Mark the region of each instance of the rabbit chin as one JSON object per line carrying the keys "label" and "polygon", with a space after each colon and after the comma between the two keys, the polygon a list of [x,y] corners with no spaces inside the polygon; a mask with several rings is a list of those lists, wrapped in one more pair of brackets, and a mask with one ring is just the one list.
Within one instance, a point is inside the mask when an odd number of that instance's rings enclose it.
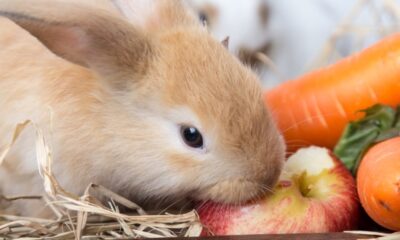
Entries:
{"label": "rabbit chin", "polygon": [[231,204],[241,204],[253,199],[256,199],[267,194],[272,193],[272,186],[267,186],[262,183],[254,181],[242,179],[238,179],[236,180],[230,180],[219,182],[207,188],[201,190],[196,193],[195,199],[204,201],[205,200],[209,200],[222,203]]}

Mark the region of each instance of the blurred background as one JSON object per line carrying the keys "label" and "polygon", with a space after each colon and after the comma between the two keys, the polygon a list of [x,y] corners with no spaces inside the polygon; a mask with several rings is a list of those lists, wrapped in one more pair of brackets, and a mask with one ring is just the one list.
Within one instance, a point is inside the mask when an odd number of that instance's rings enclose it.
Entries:
{"label": "blurred background", "polygon": [[364,49],[385,36],[395,33],[400,29],[400,0],[275,0],[187,0],[192,8],[198,13],[200,19],[205,22],[210,31],[221,41],[229,35],[230,41],[230,51],[252,66],[259,75],[265,88],[270,88],[284,81],[294,78],[312,70],[332,63],[354,52]]}

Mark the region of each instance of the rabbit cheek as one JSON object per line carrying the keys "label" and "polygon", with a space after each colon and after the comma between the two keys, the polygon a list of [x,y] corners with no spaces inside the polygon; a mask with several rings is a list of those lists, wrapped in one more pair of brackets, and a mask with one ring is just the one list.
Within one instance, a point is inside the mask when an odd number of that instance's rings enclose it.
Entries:
{"label": "rabbit cheek", "polygon": [[173,169],[177,170],[181,173],[185,173],[194,169],[199,165],[192,159],[186,156],[178,154],[170,154],[168,158],[168,161],[170,165],[171,165]]}
{"label": "rabbit cheek", "polygon": [[264,191],[260,184],[256,182],[240,179],[235,180],[223,181],[216,184],[211,187],[206,189],[199,192],[198,196],[195,197],[201,200],[210,200],[223,203],[232,204],[236,204],[243,203],[251,199],[257,198],[262,195]]}

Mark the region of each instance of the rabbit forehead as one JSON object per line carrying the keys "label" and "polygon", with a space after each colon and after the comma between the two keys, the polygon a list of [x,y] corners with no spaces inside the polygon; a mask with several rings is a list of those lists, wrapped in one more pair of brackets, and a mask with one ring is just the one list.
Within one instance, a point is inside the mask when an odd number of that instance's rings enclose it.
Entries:
{"label": "rabbit forehead", "polygon": [[172,93],[171,96],[174,102],[178,102],[194,96],[195,100],[208,99],[225,99],[234,100],[233,97],[242,99],[248,97],[253,100],[258,99],[261,95],[262,89],[259,81],[253,72],[227,51],[227,49],[218,41],[213,38],[205,31],[177,31],[162,38],[161,63],[158,64],[158,69],[162,75],[167,89],[166,93]]}

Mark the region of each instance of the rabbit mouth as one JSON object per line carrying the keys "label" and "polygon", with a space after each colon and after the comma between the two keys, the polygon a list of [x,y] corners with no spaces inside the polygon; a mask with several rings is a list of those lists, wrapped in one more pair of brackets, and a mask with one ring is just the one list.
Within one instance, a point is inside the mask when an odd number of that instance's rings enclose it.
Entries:
{"label": "rabbit mouth", "polygon": [[273,192],[272,187],[264,184],[260,182],[242,179],[235,180],[230,180],[219,182],[209,187],[205,188],[201,190],[196,193],[196,200],[209,200],[222,203],[231,204],[239,204],[244,203],[251,200],[259,198]]}

